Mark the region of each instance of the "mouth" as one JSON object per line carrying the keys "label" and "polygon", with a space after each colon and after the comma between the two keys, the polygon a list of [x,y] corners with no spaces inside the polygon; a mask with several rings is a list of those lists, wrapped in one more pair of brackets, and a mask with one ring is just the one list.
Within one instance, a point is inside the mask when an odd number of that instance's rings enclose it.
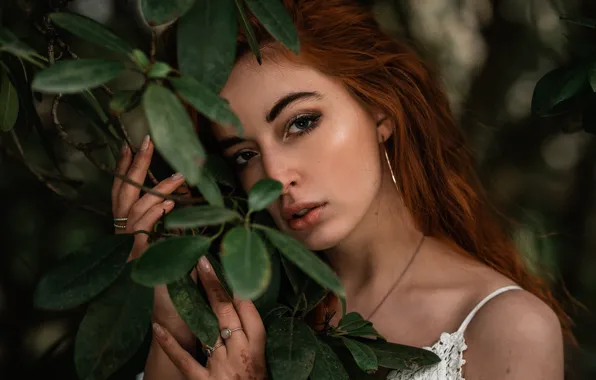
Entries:
{"label": "mouth", "polygon": [[286,212],[286,218],[288,226],[293,230],[304,230],[312,227],[318,223],[320,219],[322,211],[326,205],[326,203],[318,203],[320,204],[305,205],[294,209],[295,211]]}

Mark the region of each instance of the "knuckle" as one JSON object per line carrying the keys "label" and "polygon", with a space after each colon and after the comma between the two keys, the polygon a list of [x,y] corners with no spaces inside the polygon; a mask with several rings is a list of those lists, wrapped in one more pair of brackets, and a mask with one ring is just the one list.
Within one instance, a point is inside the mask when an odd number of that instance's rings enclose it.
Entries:
{"label": "knuckle", "polygon": [[186,373],[190,373],[192,368],[192,365],[191,358],[187,356],[183,356],[183,357],[178,358],[178,362],[180,367],[182,371]]}
{"label": "knuckle", "polygon": [[224,317],[228,317],[232,316],[236,314],[236,312],[234,308],[231,303],[223,303],[225,304],[221,304],[218,311],[221,316]]}

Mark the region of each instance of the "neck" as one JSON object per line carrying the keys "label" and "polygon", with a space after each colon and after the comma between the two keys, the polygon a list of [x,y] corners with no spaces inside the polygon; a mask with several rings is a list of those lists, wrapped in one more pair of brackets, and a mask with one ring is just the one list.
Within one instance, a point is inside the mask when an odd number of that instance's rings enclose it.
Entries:
{"label": "neck", "polygon": [[[345,289],[348,300],[357,300],[366,295],[364,303],[373,303],[379,300],[391,287],[394,282],[400,277],[418,246],[422,235],[417,229],[409,212],[403,204],[389,173],[382,177],[390,179],[383,181],[377,197],[361,221],[348,236],[345,240],[325,252],[329,262],[340,278]],[[366,308],[371,305],[362,305]]]}

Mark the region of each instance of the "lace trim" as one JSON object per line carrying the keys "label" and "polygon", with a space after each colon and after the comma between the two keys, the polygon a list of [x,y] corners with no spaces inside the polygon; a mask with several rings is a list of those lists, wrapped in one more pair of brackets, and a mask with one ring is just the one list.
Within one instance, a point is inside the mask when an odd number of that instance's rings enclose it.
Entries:
{"label": "lace trim", "polygon": [[423,347],[423,349],[430,350],[440,357],[441,361],[432,366],[413,369],[396,370],[389,373],[387,380],[465,380],[463,376],[463,366],[466,362],[462,355],[467,348],[463,334],[463,332],[459,332],[452,333],[442,333],[439,340],[432,347]]}

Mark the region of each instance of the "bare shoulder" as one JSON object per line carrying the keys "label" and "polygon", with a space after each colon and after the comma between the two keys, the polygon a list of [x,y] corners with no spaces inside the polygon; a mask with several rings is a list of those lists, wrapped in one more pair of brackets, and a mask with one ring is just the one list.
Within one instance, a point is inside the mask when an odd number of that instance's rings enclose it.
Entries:
{"label": "bare shoulder", "polygon": [[465,335],[468,348],[465,353],[466,363],[464,370],[467,379],[480,379],[563,379],[563,338],[561,326],[557,316],[552,309],[536,296],[524,290],[513,290],[498,295],[483,306],[468,325]]}

